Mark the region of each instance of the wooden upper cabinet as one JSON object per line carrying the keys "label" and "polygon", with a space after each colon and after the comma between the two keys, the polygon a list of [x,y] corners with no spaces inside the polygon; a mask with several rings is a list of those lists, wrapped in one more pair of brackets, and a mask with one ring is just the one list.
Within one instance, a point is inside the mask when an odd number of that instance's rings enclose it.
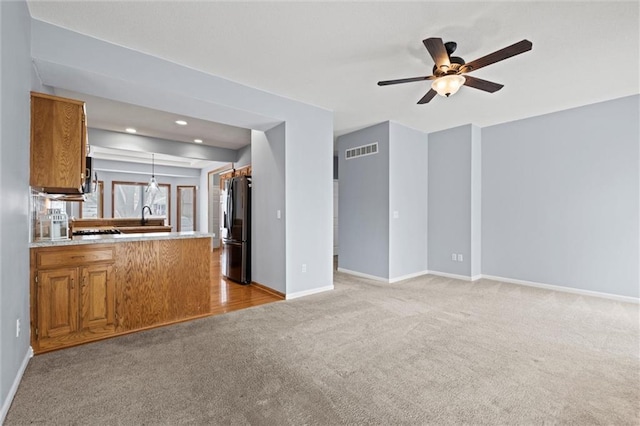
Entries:
{"label": "wooden upper cabinet", "polygon": [[33,188],[46,192],[60,194],[75,194],[82,193],[86,164],[86,155],[87,135],[85,109],[84,102],[40,93],[31,92],[31,139],[30,184]]}

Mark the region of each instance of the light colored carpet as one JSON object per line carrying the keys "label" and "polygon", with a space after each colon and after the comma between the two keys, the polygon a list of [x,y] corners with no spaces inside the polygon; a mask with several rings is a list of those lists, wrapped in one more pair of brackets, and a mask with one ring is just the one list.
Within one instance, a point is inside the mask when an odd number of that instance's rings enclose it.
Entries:
{"label": "light colored carpet", "polygon": [[125,336],[35,357],[30,361],[5,424],[251,424],[255,425],[424,424],[640,424],[639,309],[638,305],[483,280],[473,283],[431,276],[421,277],[394,284],[384,284],[336,273],[334,291]]}

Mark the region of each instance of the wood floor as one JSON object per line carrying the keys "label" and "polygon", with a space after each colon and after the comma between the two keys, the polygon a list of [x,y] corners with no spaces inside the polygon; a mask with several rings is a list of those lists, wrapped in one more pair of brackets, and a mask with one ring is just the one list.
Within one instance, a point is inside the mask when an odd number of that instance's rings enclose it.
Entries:
{"label": "wood floor", "polygon": [[220,254],[219,250],[213,250],[211,257],[211,296],[210,315],[216,315],[250,307],[283,300],[282,296],[267,291],[252,284],[247,285],[243,285],[224,278],[221,274],[220,269]]}

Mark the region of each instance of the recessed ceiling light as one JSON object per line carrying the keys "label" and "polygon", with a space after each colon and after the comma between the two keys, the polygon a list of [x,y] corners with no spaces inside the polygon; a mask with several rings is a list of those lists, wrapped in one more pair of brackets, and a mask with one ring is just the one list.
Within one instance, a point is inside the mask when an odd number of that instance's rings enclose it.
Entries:
{"label": "recessed ceiling light", "polygon": [[203,140],[201,139],[194,139],[194,142],[197,143],[203,143]]}
{"label": "recessed ceiling light", "polygon": [[135,128],[126,128],[125,130],[126,132],[131,133],[133,134],[137,132]]}
{"label": "recessed ceiling light", "polygon": [[175,123],[179,125],[183,125],[181,126],[187,125],[187,122],[183,120],[176,120]]}

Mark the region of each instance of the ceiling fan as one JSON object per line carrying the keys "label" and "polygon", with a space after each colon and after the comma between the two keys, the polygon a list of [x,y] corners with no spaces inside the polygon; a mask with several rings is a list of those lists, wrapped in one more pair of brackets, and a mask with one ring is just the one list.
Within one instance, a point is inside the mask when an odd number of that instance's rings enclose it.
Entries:
{"label": "ceiling fan", "polygon": [[428,38],[422,41],[434,61],[433,75],[393,80],[379,81],[377,85],[382,86],[427,80],[434,80],[429,91],[419,100],[418,104],[428,103],[438,94],[447,97],[457,92],[462,85],[492,93],[501,89],[504,85],[466,75],[462,75],[533,49],[532,43],[526,39],[467,63],[461,57],[451,56],[457,48],[457,43],[453,42],[443,43],[442,38]]}

